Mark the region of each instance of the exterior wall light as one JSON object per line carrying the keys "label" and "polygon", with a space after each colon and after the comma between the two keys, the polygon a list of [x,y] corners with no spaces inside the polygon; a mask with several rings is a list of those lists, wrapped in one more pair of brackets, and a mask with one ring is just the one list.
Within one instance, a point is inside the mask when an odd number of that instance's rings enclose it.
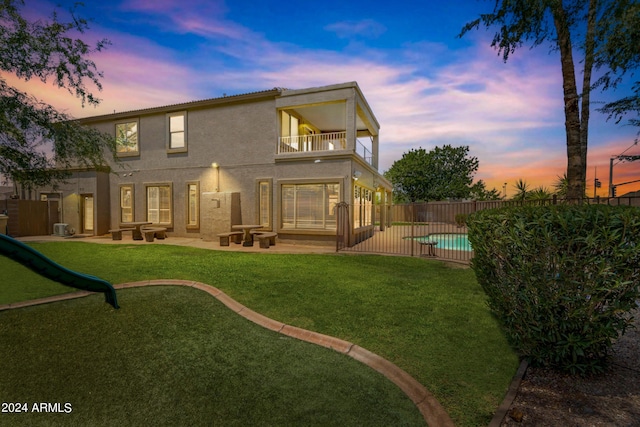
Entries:
{"label": "exterior wall light", "polygon": [[220,182],[219,166],[217,162],[213,162],[211,165],[216,171],[216,183],[215,192],[219,192]]}
{"label": "exterior wall light", "polygon": [[353,179],[357,181],[362,174],[363,173],[359,171],[355,171],[353,174]]}

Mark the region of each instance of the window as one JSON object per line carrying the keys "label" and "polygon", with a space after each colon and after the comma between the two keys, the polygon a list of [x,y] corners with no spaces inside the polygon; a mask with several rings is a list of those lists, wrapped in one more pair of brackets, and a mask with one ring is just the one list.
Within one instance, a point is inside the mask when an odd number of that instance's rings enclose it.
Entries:
{"label": "window", "polygon": [[94,199],[93,195],[87,194],[82,196],[83,200],[82,199],[83,211],[83,232],[93,232],[94,228]]}
{"label": "window", "polygon": [[262,180],[258,182],[257,194],[258,192],[258,205],[257,209],[258,215],[258,224],[262,225],[263,228],[270,229],[272,228],[271,221],[271,188],[272,184],[271,180]]}
{"label": "window", "polygon": [[325,230],[336,230],[336,219],[334,208],[340,199],[340,185],[337,183],[320,183],[318,184],[288,184],[282,185],[282,225],[283,229],[302,229]]}
{"label": "window", "polygon": [[357,185],[354,188],[354,228],[356,228],[373,225],[373,219],[372,215],[373,205],[373,191]]}
{"label": "window", "polygon": [[139,154],[138,133],[138,120],[128,122],[118,123],[115,125],[116,141],[116,151],[119,156],[134,156]]}
{"label": "window", "polygon": [[281,111],[281,140],[282,142],[281,151],[286,152],[294,152],[299,150],[299,119],[296,117],[284,111]]}
{"label": "window", "polygon": [[167,148],[168,152],[183,152],[187,151],[187,135],[186,116],[186,112],[175,113],[167,114]]}
{"label": "window", "polygon": [[120,185],[120,222],[134,222],[134,208],[133,185],[126,184],[128,185]]}
{"label": "window", "polygon": [[195,229],[199,228],[199,183],[195,182],[187,183],[187,229]]}
{"label": "window", "polygon": [[299,132],[299,119],[285,111],[281,111],[281,136],[286,137],[292,136],[294,137],[298,136]]}
{"label": "window", "polygon": [[147,221],[151,222],[155,224],[171,225],[172,221],[172,214],[171,185],[167,184],[162,185],[147,185]]}

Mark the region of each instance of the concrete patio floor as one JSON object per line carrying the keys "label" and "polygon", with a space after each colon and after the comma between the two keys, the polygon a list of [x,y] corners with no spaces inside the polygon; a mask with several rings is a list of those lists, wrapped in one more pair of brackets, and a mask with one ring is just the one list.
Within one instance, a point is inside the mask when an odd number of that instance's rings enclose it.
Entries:
{"label": "concrete patio floor", "polygon": [[241,244],[232,243],[228,246],[220,246],[219,241],[206,241],[200,238],[195,237],[191,238],[187,237],[168,237],[165,239],[155,239],[154,242],[147,242],[144,240],[133,240],[130,235],[123,236],[122,240],[112,240],[111,235],[97,236],[90,236],[80,235],[65,237],[50,235],[43,236],[33,236],[17,237],[16,239],[23,242],[77,241],[100,244],[131,245],[165,245],[188,246],[204,249],[225,251],[244,252],[275,253],[336,253],[336,249],[334,245],[295,244],[279,242],[268,248],[260,248],[258,242],[254,242],[254,247],[245,247]]}

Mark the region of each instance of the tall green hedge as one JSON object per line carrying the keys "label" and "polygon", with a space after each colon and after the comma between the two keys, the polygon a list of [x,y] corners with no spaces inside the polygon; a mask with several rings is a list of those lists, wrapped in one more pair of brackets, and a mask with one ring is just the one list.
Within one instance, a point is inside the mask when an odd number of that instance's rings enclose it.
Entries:
{"label": "tall green hedge", "polygon": [[640,295],[640,208],[627,206],[562,205],[556,206],[521,207],[480,211],[468,218],[469,239],[475,252],[472,265],[479,282],[488,296],[490,308],[502,323],[511,342],[518,351],[533,364],[553,367],[573,373],[588,373],[602,371],[614,340],[620,336],[631,323],[630,311],[636,308]]}

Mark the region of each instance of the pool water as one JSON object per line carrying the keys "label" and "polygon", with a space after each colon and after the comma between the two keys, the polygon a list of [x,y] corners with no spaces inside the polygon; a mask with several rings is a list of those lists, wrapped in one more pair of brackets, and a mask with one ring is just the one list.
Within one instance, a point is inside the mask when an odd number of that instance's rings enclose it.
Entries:
{"label": "pool water", "polygon": [[436,249],[467,251],[473,251],[473,250],[466,234],[440,233],[442,234],[433,234],[425,236],[415,237],[415,240],[422,241],[437,241]]}

